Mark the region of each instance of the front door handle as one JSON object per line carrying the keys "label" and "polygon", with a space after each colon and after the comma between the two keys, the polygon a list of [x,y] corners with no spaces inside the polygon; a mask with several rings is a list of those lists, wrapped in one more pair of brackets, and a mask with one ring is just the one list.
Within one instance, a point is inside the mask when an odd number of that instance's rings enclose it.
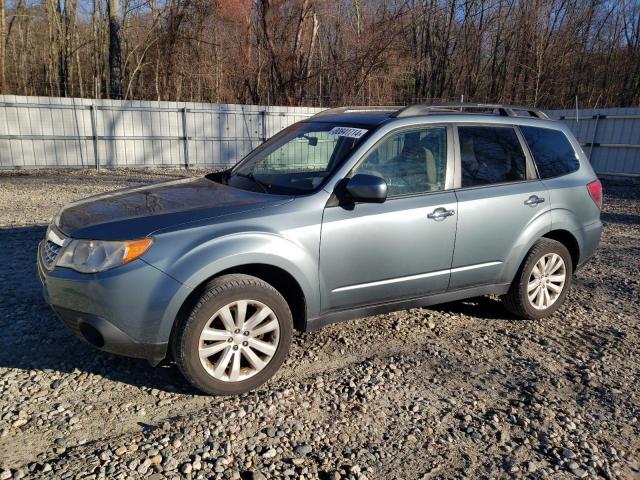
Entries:
{"label": "front door handle", "polygon": [[433,212],[428,214],[427,217],[430,219],[437,221],[441,221],[450,216],[454,215],[456,211],[452,210],[448,210],[442,207],[438,207],[440,208],[436,208]]}
{"label": "front door handle", "polygon": [[541,203],[545,202],[545,198],[541,197],[539,197],[536,195],[531,195],[528,199],[524,201],[524,204],[529,206],[534,207]]}

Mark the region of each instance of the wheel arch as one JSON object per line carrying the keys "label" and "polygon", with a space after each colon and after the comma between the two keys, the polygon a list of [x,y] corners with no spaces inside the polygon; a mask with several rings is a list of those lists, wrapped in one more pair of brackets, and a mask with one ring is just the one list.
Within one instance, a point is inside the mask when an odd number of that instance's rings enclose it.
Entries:
{"label": "wheel arch", "polygon": [[[202,281],[187,295],[179,309],[172,324],[169,341],[170,351],[173,347],[173,341],[178,325],[188,317],[198,301],[206,291],[212,280],[228,274],[244,274],[256,277],[270,284],[283,296],[291,311],[295,331],[305,331],[307,322],[307,298],[300,284],[292,274],[283,268],[271,264],[261,263],[248,263],[234,266],[217,272]],[[173,355],[173,351],[169,352]]]}
{"label": "wheel arch", "polygon": [[562,229],[555,229],[545,234],[542,238],[546,238],[557,241],[566,247],[570,254],[572,262],[572,269],[574,273],[580,260],[580,247],[577,239],[570,231]]}
{"label": "wheel arch", "polygon": [[529,239],[525,246],[516,250],[508,263],[508,272],[504,277],[507,282],[512,282],[516,276],[519,269],[525,260],[527,255],[539,240],[545,238],[557,241],[564,245],[569,252],[573,263],[572,269],[575,273],[579,261],[580,251],[579,242],[573,234],[567,230],[561,229],[553,229],[545,232],[541,231],[536,235]]}
{"label": "wheel arch", "polygon": [[294,324],[296,330],[303,331],[306,329],[307,311],[307,301],[304,291],[301,286],[293,275],[283,268],[269,264],[261,263],[253,263],[232,267],[222,271],[202,283],[205,284],[213,278],[228,274],[240,273],[256,277],[264,281],[272,286],[283,296],[290,308]]}

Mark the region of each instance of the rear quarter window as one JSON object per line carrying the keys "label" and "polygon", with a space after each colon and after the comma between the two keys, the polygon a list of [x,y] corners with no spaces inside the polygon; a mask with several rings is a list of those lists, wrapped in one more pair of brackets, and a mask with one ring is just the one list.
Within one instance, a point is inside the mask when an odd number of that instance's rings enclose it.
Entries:
{"label": "rear quarter window", "polygon": [[564,133],[560,131],[545,128],[529,127],[520,127],[522,133],[530,150],[539,172],[540,178],[550,178],[565,175],[577,171],[580,165],[575,151]]}

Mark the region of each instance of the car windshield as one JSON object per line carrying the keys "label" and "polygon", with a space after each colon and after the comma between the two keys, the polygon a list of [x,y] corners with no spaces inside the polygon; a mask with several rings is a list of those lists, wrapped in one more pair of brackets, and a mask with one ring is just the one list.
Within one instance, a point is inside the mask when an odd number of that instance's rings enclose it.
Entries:
{"label": "car windshield", "polygon": [[235,187],[277,194],[302,194],[312,192],[321,186],[325,180],[357,146],[368,131],[367,129],[322,122],[301,122],[289,127],[265,142],[253,151],[233,168],[226,179],[228,184]]}

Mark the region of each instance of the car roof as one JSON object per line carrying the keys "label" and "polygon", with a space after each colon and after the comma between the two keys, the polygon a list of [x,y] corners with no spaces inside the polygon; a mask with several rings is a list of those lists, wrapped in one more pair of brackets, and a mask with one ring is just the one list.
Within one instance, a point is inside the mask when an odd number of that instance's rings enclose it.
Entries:
{"label": "car roof", "polygon": [[509,118],[547,120],[550,118],[542,111],[534,107],[481,103],[431,103],[429,104],[418,104],[405,107],[391,106],[369,107],[342,107],[324,110],[305,121],[354,124],[365,126],[377,126],[390,120],[410,117],[435,115],[448,117],[449,115],[462,116],[470,116],[505,120]]}
{"label": "car roof", "polygon": [[339,108],[327,109],[311,117],[304,121],[311,122],[317,122],[340,123],[351,124],[365,126],[377,126],[389,119],[394,113],[398,111],[398,107],[341,107]]}

